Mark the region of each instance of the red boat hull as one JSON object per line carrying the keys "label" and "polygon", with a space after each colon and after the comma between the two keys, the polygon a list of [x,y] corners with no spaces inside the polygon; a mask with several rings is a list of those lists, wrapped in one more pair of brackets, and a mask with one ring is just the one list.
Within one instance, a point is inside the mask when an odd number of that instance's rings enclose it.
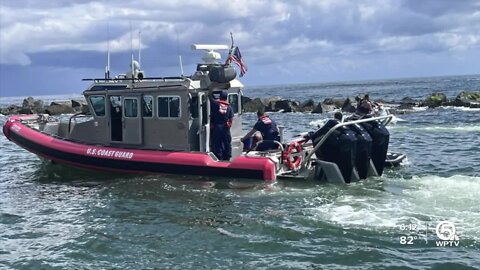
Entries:
{"label": "red boat hull", "polygon": [[273,161],[265,157],[251,157],[239,156],[230,162],[218,162],[206,153],[194,152],[174,152],[155,150],[148,150],[92,145],[71,141],[48,135],[24,125],[19,116],[13,116],[8,119],[3,128],[3,132],[7,138],[23,148],[44,158],[57,162],[79,167],[105,171],[151,174],[160,173],[180,174],[257,179],[269,181],[276,181],[275,166]]}

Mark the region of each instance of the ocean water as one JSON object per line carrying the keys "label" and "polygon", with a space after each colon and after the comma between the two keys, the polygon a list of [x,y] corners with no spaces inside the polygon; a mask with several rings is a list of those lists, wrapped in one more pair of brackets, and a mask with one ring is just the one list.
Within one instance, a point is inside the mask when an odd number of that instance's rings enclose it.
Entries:
{"label": "ocean water", "polygon": [[[442,107],[434,109],[423,108],[408,114],[398,115],[397,123],[388,127],[391,134],[390,149],[408,154],[408,162],[399,168],[388,169],[383,176],[344,186],[311,182],[279,181],[274,184],[259,183],[249,188],[232,188],[227,184],[240,179],[213,179],[202,177],[162,175],[136,176],[100,173],[52,164],[43,161],[0,136],[0,269],[391,269],[480,269],[480,109]],[[320,101],[327,97],[345,97],[368,92],[374,98],[397,101],[406,96],[420,99],[435,91],[442,91],[452,98],[462,90],[480,90],[480,76],[462,76],[339,83],[259,87],[245,88],[245,95],[253,97],[279,96],[300,100],[311,98]],[[286,137],[290,138],[301,132],[315,129],[314,124],[325,120],[332,114],[285,113],[271,113],[272,118],[286,127]],[[436,226],[445,220],[455,225],[457,241],[447,242],[450,246],[437,246]],[[254,114],[245,114],[245,131],[255,122]],[[23,97],[1,99],[0,104],[22,101]],[[2,116],[0,122],[2,126],[6,118]]]}

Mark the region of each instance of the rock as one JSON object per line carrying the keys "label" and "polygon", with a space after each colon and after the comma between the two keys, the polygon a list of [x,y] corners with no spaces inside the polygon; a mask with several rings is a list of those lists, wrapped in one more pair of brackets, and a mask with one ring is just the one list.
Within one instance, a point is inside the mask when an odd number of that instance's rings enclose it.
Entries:
{"label": "rock", "polygon": [[245,104],[251,101],[252,101],[252,99],[248,97],[244,96],[242,96],[241,99],[242,104]]}
{"label": "rock", "polygon": [[447,103],[451,106],[456,106],[471,107],[471,104],[480,103],[480,92],[471,92],[463,91],[459,93],[455,99]]}
{"label": "rock", "polygon": [[243,103],[243,110],[246,112],[256,112],[260,109],[265,109],[266,106],[265,105],[260,98],[255,98],[255,99],[248,101],[250,102]]}
{"label": "rock", "polygon": [[19,113],[26,114],[38,113],[42,113],[44,109],[44,104],[42,100],[36,100],[32,97],[27,97],[29,98],[24,99],[22,103],[22,108],[19,112]]}
{"label": "rock", "polygon": [[325,98],[323,102],[322,103],[327,105],[331,105],[334,104],[334,99],[332,98]]}
{"label": "rock", "polygon": [[22,108],[16,105],[12,105],[14,104],[10,105],[2,111],[2,114],[7,115],[14,115],[19,114],[19,112]]}
{"label": "rock", "polygon": [[296,101],[292,101],[291,105],[294,110],[294,112],[303,112],[303,110],[301,106],[300,102]]}
{"label": "rock", "polygon": [[50,103],[50,106],[56,105],[60,105],[70,107],[72,107],[72,102],[70,101],[54,101]]}
{"label": "rock", "polygon": [[85,113],[89,111],[88,104],[81,101],[71,100],[72,106],[73,109],[77,112],[81,112]]}
{"label": "rock", "polygon": [[275,102],[283,99],[279,96],[273,96],[271,97],[265,98],[261,100],[264,105],[267,106],[272,102]]}
{"label": "rock", "polygon": [[335,105],[331,105],[325,104],[321,102],[319,103],[318,103],[316,107],[313,109],[311,113],[321,113],[326,112],[333,111],[337,109],[338,109]]}
{"label": "rock", "polygon": [[72,101],[53,101],[55,102],[51,102],[50,106],[45,107],[44,113],[46,113],[50,115],[54,115],[67,114],[75,113],[76,111],[72,106]]}
{"label": "rock", "polygon": [[473,102],[480,102],[480,93],[479,91],[473,92],[462,91],[457,97],[457,99],[467,100]]}
{"label": "rock", "polygon": [[333,105],[337,108],[341,108],[344,103],[344,100],[342,99],[336,99],[330,98],[326,98],[323,102],[323,104],[328,105]]}
{"label": "rock", "polygon": [[401,104],[395,109],[400,110],[413,110],[414,105],[409,103],[403,103]]}
{"label": "rock", "polygon": [[304,102],[300,104],[300,106],[303,112],[304,111],[312,111],[315,107],[315,103],[313,99],[308,99],[310,100],[304,101]]}
{"label": "rock", "polygon": [[16,114],[14,112],[15,110],[17,113],[20,108],[18,106],[14,105],[10,105],[6,107],[0,109],[0,113],[4,115]]}
{"label": "rock", "polygon": [[24,99],[22,104],[22,108],[32,108],[34,105],[34,98],[30,96],[25,99]]}
{"label": "rock", "polygon": [[329,112],[334,111],[340,108],[339,106],[334,105],[330,105],[322,104],[323,111],[325,112]]}
{"label": "rock", "polygon": [[416,101],[409,97],[404,97],[400,102],[400,104],[410,105],[413,106],[417,104],[417,101]]}
{"label": "rock", "polygon": [[381,104],[385,104],[389,102],[384,101],[386,100],[380,99],[376,99],[372,102],[374,103]]}
{"label": "rock", "polygon": [[345,101],[343,99],[339,99],[327,98],[322,102],[322,108],[323,112],[332,111],[342,108],[343,105]]}
{"label": "rock", "polygon": [[22,109],[18,110],[17,114],[34,114],[35,112],[30,108],[20,108]]}
{"label": "rock", "polygon": [[442,105],[447,102],[447,99],[445,94],[441,92],[436,92],[434,93],[433,93],[424,100],[420,105],[421,106],[427,106],[430,108],[434,108]]}
{"label": "rock", "polygon": [[480,102],[478,103],[474,102],[476,103],[473,102],[471,103],[470,104],[470,108],[480,108]]}
{"label": "rock", "polygon": [[312,113],[323,113],[323,109],[321,101],[320,103],[318,103],[316,107],[310,112]]}
{"label": "rock", "polygon": [[268,105],[266,109],[267,111],[271,111],[276,112],[276,111],[289,112],[301,112],[302,110],[298,101],[285,100],[281,99],[282,100],[275,101],[271,101]]}
{"label": "rock", "polygon": [[73,100],[71,100],[71,104],[72,108],[81,107],[82,105],[83,104],[79,101]]}
{"label": "rock", "polygon": [[342,97],[341,99],[334,99],[334,104],[336,108],[342,108],[343,105],[345,101]]}
{"label": "rock", "polygon": [[88,114],[90,112],[90,108],[89,108],[88,104],[82,104],[82,106],[80,110],[80,112],[85,113],[83,114]]}
{"label": "rock", "polygon": [[46,107],[44,112],[50,115],[54,115],[67,114],[75,113],[75,111],[70,105],[60,104],[55,103],[57,102],[52,102],[52,104],[51,105]]}
{"label": "rock", "polygon": [[400,113],[404,112],[406,110],[413,110],[413,107],[417,105],[418,104],[417,101],[416,101],[409,97],[405,97],[400,101],[400,105],[396,108],[399,112]]}
{"label": "rock", "polygon": [[356,110],[355,106],[352,105],[352,100],[351,102],[350,98],[346,98],[341,108],[343,112],[347,112],[354,113]]}
{"label": "rock", "polygon": [[36,100],[35,102],[34,100],[34,105],[33,109],[36,113],[40,113],[44,111],[44,104],[43,100]]}

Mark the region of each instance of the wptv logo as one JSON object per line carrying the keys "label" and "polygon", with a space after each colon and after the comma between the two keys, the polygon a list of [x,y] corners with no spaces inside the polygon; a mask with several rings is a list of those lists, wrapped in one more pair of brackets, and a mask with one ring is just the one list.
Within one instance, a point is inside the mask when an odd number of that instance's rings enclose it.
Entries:
{"label": "wptv logo", "polygon": [[459,246],[460,243],[459,238],[457,234],[455,225],[451,222],[447,221],[442,221],[437,224],[436,229],[435,231],[437,236],[440,240],[436,240],[436,246],[439,247],[446,247],[448,246],[452,247],[456,246],[455,247]]}

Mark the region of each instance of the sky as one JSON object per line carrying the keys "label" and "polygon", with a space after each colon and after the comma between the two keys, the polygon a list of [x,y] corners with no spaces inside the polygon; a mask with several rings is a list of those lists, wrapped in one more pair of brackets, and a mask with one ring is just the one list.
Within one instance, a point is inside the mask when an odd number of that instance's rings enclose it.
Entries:
{"label": "sky", "polygon": [[193,74],[196,63],[201,62],[202,52],[190,50],[193,43],[230,45],[230,33],[233,33],[234,43],[239,47],[249,70],[241,80],[247,86],[346,81],[432,76],[480,74],[480,0],[299,0],[295,1],[237,0],[147,0],[125,1],[51,0],[1,0],[0,5],[0,96],[46,95],[80,93],[90,85],[82,78],[100,78],[104,76],[108,46],[110,50],[111,75],[128,72],[132,51],[137,59],[141,47],[141,66],[147,77],[180,76],[179,54],[182,58],[185,75]]}

